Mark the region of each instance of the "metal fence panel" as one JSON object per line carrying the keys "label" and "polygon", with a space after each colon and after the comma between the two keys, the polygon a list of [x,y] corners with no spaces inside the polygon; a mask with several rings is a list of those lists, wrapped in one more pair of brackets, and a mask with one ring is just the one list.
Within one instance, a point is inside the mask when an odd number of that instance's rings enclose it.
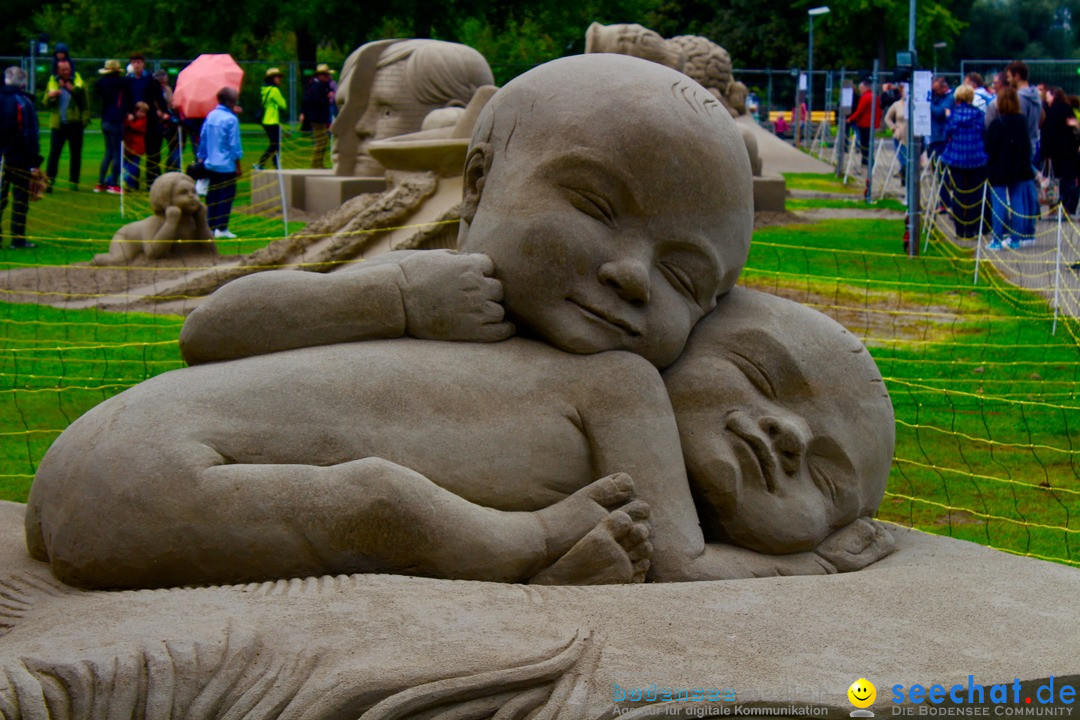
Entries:
{"label": "metal fence panel", "polygon": [[[1049,86],[1059,86],[1069,95],[1080,95],[1080,60],[1023,60],[1029,69],[1029,80],[1031,84],[1044,83]],[[962,61],[961,66],[962,74],[965,75],[970,72],[978,72],[989,86],[995,74],[1003,71],[1012,59],[980,59]]]}

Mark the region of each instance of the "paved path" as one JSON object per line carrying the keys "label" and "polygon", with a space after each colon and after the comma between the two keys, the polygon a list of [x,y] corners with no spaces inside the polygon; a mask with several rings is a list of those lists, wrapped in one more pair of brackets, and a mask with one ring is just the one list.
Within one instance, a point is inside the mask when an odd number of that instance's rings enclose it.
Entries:
{"label": "paved path", "polygon": [[758,142],[759,154],[763,162],[763,173],[785,173],[789,172],[830,174],[834,172],[831,166],[799,150],[758,125],[750,115],[737,117],[736,122],[752,131]]}

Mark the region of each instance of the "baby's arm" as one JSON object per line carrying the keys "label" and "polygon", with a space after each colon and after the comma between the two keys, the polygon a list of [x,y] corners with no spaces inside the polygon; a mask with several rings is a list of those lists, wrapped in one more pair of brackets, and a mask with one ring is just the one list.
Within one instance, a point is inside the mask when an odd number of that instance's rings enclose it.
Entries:
{"label": "baby's arm", "polygon": [[183,212],[179,207],[171,206],[165,207],[164,220],[154,235],[144,241],[142,247],[144,255],[152,259],[163,257],[168,254],[173,242],[177,241],[179,225]]}
{"label": "baby's arm", "polygon": [[731,545],[709,543],[701,556],[694,561],[688,569],[692,576],[684,579],[691,580],[713,580],[761,577],[829,574],[859,570],[892,553],[895,541],[887,528],[867,518],[859,518],[826,538],[815,550],[784,555],[770,555]]}
{"label": "baby's arm", "polygon": [[289,271],[266,272],[242,278],[222,286],[188,317],[180,335],[181,352],[189,364],[217,361],[311,346],[408,335],[418,338],[491,342],[505,339],[513,333],[513,326],[503,320],[501,284],[491,276],[495,268],[488,257],[431,250],[394,252],[360,264],[353,270],[330,274]]}

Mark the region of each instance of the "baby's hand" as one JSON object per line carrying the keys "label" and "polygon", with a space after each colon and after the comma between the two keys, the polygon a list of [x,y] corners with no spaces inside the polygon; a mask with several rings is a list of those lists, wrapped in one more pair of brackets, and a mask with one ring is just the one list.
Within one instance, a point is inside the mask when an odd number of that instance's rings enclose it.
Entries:
{"label": "baby's hand", "polygon": [[893,535],[883,526],[867,518],[859,518],[847,526],[835,532],[823,541],[815,550],[816,554],[834,566],[837,572],[847,572],[861,569],[892,553],[895,548]]}
{"label": "baby's hand", "polygon": [[165,216],[167,220],[171,221],[175,221],[179,220],[183,213],[180,207],[169,205],[165,210]]}
{"label": "baby's hand", "polygon": [[501,283],[490,275],[495,271],[492,260],[483,254],[458,254],[442,250],[416,252],[402,260],[400,265],[404,278],[402,290],[406,319],[406,333],[412,337],[429,339],[494,342],[509,338],[514,332],[513,324],[504,321]]}

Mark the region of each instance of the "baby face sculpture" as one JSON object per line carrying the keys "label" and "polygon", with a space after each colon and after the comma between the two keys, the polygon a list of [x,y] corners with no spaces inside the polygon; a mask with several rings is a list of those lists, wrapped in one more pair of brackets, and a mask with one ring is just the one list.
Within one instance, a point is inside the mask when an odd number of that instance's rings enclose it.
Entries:
{"label": "baby face sculpture", "polygon": [[339,91],[338,101],[341,110],[331,129],[336,139],[334,161],[336,175],[381,176],[386,171],[368,152],[367,147],[372,142],[419,131],[426,116],[432,111],[446,107],[465,107],[478,87],[493,84],[494,79],[486,60],[475,50],[464,45],[433,40],[408,40],[370,44],[359,49],[347,60],[342,73],[343,94]]}
{"label": "baby face sculpture", "polygon": [[154,189],[158,187],[158,182],[155,182],[150,191],[150,202],[156,214],[164,214],[168,206],[178,207],[184,214],[194,214],[203,206],[196,190],[194,180],[187,176],[176,173],[177,177],[171,173],[161,178],[169,177],[171,183],[163,183],[163,187],[156,194]]}
{"label": "baby face sculpture", "polygon": [[891,463],[895,432],[891,402],[874,361],[858,339],[830,318],[806,306],[763,293],[737,287],[695,330],[678,362],[665,372],[665,381],[677,418],[689,477],[705,529],[724,539],[761,552],[782,554],[813,548],[830,533],[860,517],[871,516],[881,500]]}
{"label": "baby face sculpture", "polygon": [[709,93],[681,73],[632,57],[597,54],[561,59],[516,78],[492,98],[478,121],[467,162],[460,250],[490,255],[504,289],[504,307],[519,329],[573,354],[620,349],[638,353],[660,368],[676,359],[694,325],[734,283],[746,259],[752,227],[751,169],[738,130],[725,110]]}

